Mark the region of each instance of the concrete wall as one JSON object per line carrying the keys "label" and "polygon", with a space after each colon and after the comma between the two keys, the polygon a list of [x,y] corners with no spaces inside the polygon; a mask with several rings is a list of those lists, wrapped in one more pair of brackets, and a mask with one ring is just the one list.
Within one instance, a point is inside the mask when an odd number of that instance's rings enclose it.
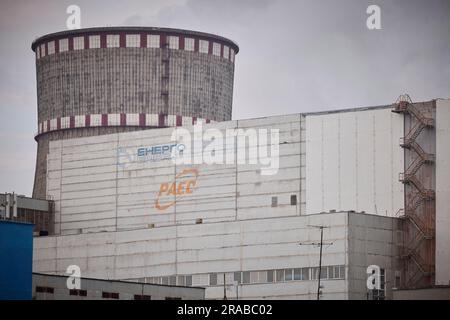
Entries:
{"label": "concrete wall", "polygon": [[381,108],[347,112],[328,113],[306,116],[306,214],[336,210],[347,210],[364,211],[381,215],[394,216],[397,211],[403,207],[403,186],[398,180],[398,174],[403,171],[403,151],[399,146],[399,140],[403,135],[403,116],[392,113],[390,108]]}
{"label": "concrete wall", "polygon": [[[342,266],[341,276],[332,276],[330,272],[322,282],[323,299],[345,299],[351,298],[366,299],[365,276],[366,263],[383,265],[390,271],[388,261],[392,231],[389,218],[343,212],[302,216],[253,219],[237,221],[170,226],[126,231],[35,238],[35,249],[34,272],[64,274],[67,266],[74,264],[80,266],[82,277],[117,279],[128,279],[154,283],[156,279],[173,277],[175,285],[181,276],[192,276],[192,285],[206,287],[206,299],[223,299],[223,273],[225,273],[227,298],[252,299],[316,299],[317,281],[313,275],[319,261],[319,248],[309,244],[320,242],[320,231],[311,225],[325,225],[324,235],[323,266]],[[255,275],[262,273],[267,277],[269,271],[289,270],[295,268],[307,268],[308,276],[305,280],[277,279],[271,283],[267,278],[252,280]],[[234,283],[233,273],[250,271],[251,283]],[[217,284],[211,282],[211,274],[217,274]]]}
{"label": "concrete wall", "polygon": [[386,295],[388,299],[392,299],[391,290],[394,286],[395,272],[394,258],[397,254],[396,249],[396,245],[394,237],[397,220],[392,218],[372,215],[353,213],[349,213],[348,246],[348,261],[349,269],[348,273],[349,293],[349,299],[367,299],[367,267],[371,265],[376,265],[385,270]]}
{"label": "concrete wall", "polygon": [[437,99],[436,104],[436,278],[436,285],[448,285],[450,282],[450,217],[450,136],[450,100]]}
{"label": "concrete wall", "polygon": [[[108,299],[103,297],[103,292],[112,293],[119,293],[119,300],[134,300],[136,295],[143,295],[150,296],[152,300],[163,300],[169,298],[175,298],[185,300],[199,300],[204,299],[205,290],[201,288],[173,286],[167,286],[118,281],[80,278],[80,290],[86,290],[86,296],[70,294],[70,290],[67,287],[67,276],[59,276],[34,273],[33,276],[33,299],[40,300],[93,300]],[[47,288],[51,288],[53,292],[37,292],[36,287]]]}
{"label": "concrete wall", "polygon": [[[108,231],[147,227],[150,223],[159,226],[177,223],[190,223],[198,219],[206,221],[227,221],[284,215],[292,216],[334,210],[340,211],[353,210],[392,216],[403,206],[403,186],[398,180],[398,173],[403,171],[403,154],[397,144],[402,133],[402,121],[387,108],[371,110],[317,115],[294,115],[208,124],[203,126],[204,130],[214,128],[225,134],[226,129],[278,129],[280,136],[280,149],[279,168],[277,174],[269,176],[261,175],[262,164],[221,164],[175,165],[170,159],[157,161],[141,161],[136,159],[137,148],[171,143],[172,128],[148,130],[69,140],[51,142],[48,156],[47,193],[55,201],[57,229],[63,234],[85,232]],[[176,200],[176,204],[162,211],[154,207],[162,184],[172,182],[186,169],[199,171],[194,193],[184,197],[168,196],[164,198],[165,203]],[[291,206],[291,197],[295,197],[296,203]],[[186,126],[187,130],[193,131],[193,126]],[[271,205],[274,197],[277,205]],[[329,133],[322,131],[323,126]]]}
{"label": "concrete wall", "polygon": [[[346,228],[347,213],[340,213],[290,217],[266,218],[225,222],[206,222],[202,224],[179,225],[127,231],[35,238],[35,249],[34,272],[64,274],[68,265],[75,264],[80,266],[82,277],[117,279],[138,279],[149,282],[151,277],[192,275],[192,286],[207,286],[206,298],[223,298],[223,285],[210,286],[209,273],[231,273],[242,271],[255,271],[293,268],[314,267],[318,265],[319,251],[317,247],[309,245],[299,246],[299,242],[317,242],[320,238],[320,232],[308,225],[324,225],[331,226],[324,232],[324,240],[333,242],[333,246],[325,247],[323,254],[323,266],[346,265]],[[270,297],[275,298],[315,298],[315,280],[308,281],[280,281],[274,285],[269,283],[241,284],[238,294],[240,298]],[[346,298],[346,280],[324,280],[326,284],[324,292],[325,297]],[[229,287],[229,298],[236,297],[235,287]],[[234,278],[226,281],[230,286]]]}
{"label": "concrete wall", "polygon": [[[200,218],[204,221],[227,221],[285,215],[295,216],[301,214],[304,195],[300,193],[303,172],[300,137],[301,116],[297,115],[227,122],[204,125],[204,129],[215,128],[224,133],[227,128],[270,128],[277,128],[280,133],[280,167],[276,175],[268,176],[261,175],[261,165],[238,165],[234,164],[206,165],[175,165],[170,159],[158,161],[141,161],[136,159],[137,149],[141,147],[147,147],[171,143],[171,135],[174,130],[170,128],[51,142],[48,160],[48,177],[47,194],[55,200],[57,230],[64,234],[86,232],[121,230],[133,228],[146,228],[150,224],[161,226],[165,225],[191,223]],[[161,211],[155,206],[161,184],[173,182],[184,169],[198,169],[198,176],[195,190],[189,196],[177,197],[175,205]],[[167,196],[161,200],[165,203],[176,200],[174,196]],[[297,205],[291,205],[291,196],[297,196]],[[272,208],[272,197],[277,197],[277,205]],[[192,131],[193,127],[185,127]]]}
{"label": "concrete wall", "polygon": [[393,290],[393,299],[396,300],[450,300],[450,287],[443,287],[441,288],[438,287],[434,288],[421,289],[403,290]]}
{"label": "concrete wall", "polygon": [[[261,164],[174,165],[171,160],[139,161],[136,156],[138,148],[171,143],[172,128],[125,133],[51,142],[48,163],[47,193],[55,200],[56,229],[63,237],[36,238],[35,271],[62,274],[70,263],[80,265],[84,276],[117,279],[132,279],[160,283],[177,283],[180,276],[192,276],[192,285],[207,286],[206,298],[223,298],[223,285],[210,284],[211,273],[218,273],[218,279],[225,273],[228,296],[244,298],[292,298],[315,299],[317,280],[261,282],[233,285],[235,272],[251,272],[251,276],[258,277],[260,272],[266,276],[273,270],[308,268],[309,275],[318,264],[318,249],[311,246],[297,246],[300,241],[318,242],[320,233],[312,225],[328,225],[324,237],[334,243],[325,249],[323,265],[327,267],[345,266],[345,277],[324,280],[324,298],[348,299],[350,290],[352,297],[365,298],[366,288],[361,286],[364,275],[360,272],[366,263],[387,263],[388,252],[384,252],[382,261],[372,259],[380,243],[388,243],[386,227],[376,227],[378,220],[369,220],[375,225],[366,237],[360,237],[358,228],[352,231],[355,236],[347,241],[349,234],[347,213],[312,214],[316,208],[319,212],[343,207],[391,216],[403,205],[403,187],[398,181],[398,173],[403,170],[403,154],[398,142],[403,133],[402,121],[387,108],[304,115],[300,114],[202,125],[204,130],[214,128],[224,133],[227,128],[279,129],[280,168],[274,176],[261,175]],[[199,174],[191,194],[167,195],[161,200],[159,193],[162,184],[183,180],[175,177],[186,170],[196,169]],[[348,283],[349,241],[355,248],[355,271],[351,271],[352,286]],[[157,208],[158,199],[164,204],[175,203],[165,209]],[[362,242],[369,243],[367,252],[358,251]],[[294,205],[290,200],[294,195],[297,200]]]}

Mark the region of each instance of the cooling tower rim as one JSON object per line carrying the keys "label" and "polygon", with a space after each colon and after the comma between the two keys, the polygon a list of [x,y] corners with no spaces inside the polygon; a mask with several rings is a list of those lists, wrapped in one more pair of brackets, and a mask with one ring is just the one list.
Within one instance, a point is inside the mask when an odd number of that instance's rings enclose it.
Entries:
{"label": "cooling tower rim", "polygon": [[229,44],[234,50],[236,54],[239,52],[239,47],[237,43],[227,38],[214,34],[190,30],[173,28],[128,26],[117,26],[113,27],[97,27],[68,30],[47,34],[37,38],[32,43],[31,48],[34,52],[39,43],[64,37],[72,36],[87,35],[97,33],[115,33],[115,34],[123,32],[140,33],[148,33],[172,35],[178,35],[189,36],[211,40],[215,40]]}

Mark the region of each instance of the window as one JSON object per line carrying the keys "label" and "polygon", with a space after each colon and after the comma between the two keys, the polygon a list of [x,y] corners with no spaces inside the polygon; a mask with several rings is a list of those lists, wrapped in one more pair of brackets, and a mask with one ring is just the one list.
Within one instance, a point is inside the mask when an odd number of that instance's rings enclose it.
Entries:
{"label": "window", "polygon": [[290,200],[290,204],[293,205],[297,205],[297,196],[295,195],[291,195]]}
{"label": "window", "polygon": [[328,270],[328,275],[330,279],[341,279],[345,278],[345,268],[342,266],[332,266],[328,267],[329,271]]}
{"label": "window", "polygon": [[267,281],[267,271],[254,271],[250,272],[250,283],[266,283]]}
{"label": "window", "polygon": [[98,35],[92,35],[94,36],[89,36],[89,48],[100,48],[100,36]]}
{"label": "window", "polygon": [[276,281],[279,282],[284,281],[285,275],[284,277],[284,272],[285,270],[283,269],[281,270],[276,270]]}
{"label": "window", "polygon": [[68,51],[68,39],[60,39],[59,42],[59,52],[63,52]]}
{"label": "window", "polygon": [[293,280],[293,269],[285,269],[285,276],[284,280],[286,281],[290,281]]}
{"label": "window", "polygon": [[38,60],[40,57],[40,48],[38,45],[36,48],[36,56]]}
{"label": "window", "polygon": [[158,35],[147,35],[147,47],[154,48],[159,48],[160,46],[160,36]]}
{"label": "window", "polygon": [[224,46],[223,51],[223,56],[225,59],[229,59],[229,48],[228,46]]}
{"label": "window", "polygon": [[345,279],[345,266],[341,266],[339,267],[340,271],[340,276],[338,276],[342,279]]}
{"label": "window", "polygon": [[271,201],[271,206],[273,207],[277,207],[277,197],[275,196],[274,195],[271,199],[272,203]]}
{"label": "window", "polygon": [[339,277],[339,266],[329,266],[328,269],[328,274],[330,279],[340,278]]}
{"label": "window", "polygon": [[176,285],[176,276],[170,276],[169,279],[169,285]]}
{"label": "window", "polygon": [[151,296],[149,295],[134,295],[134,300],[151,300]]}
{"label": "window", "polygon": [[199,40],[199,52],[202,53],[208,53],[209,51],[209,41],[203,40]]}
{"label": "window", "polygon": [[55,43],[54,41],[50,41],[49,43],[48,41],[47,47],[48,51],[48,55],[56,53],[55,52]]}
{"label": "window", "polygon": [[309,280],[310,276],[309,278],[309,268],[303,268],[301,269],[302,275],[302,280]]}
{"label": "window", "polygon": [[234,276],[234,274],[232,273],[218,273],[217,276],[217,285],[223,285],[225,280],[225,284],[229,285],[232,284]]}
{"label": "window", "polygon": [[49,293],[53,294],[54,292],[54,288],[50,287],[46,287],[36,286],[36,292],[45,293]]}
{"label": "window", "polygon": [[217,273],[211,273],[210,276],[210,285],[217,285]]}
{"label": "window", "polygon": [[268,271],[267,272],[267,282],[274,282],[274,270],[270,270]]}
{"label": "window", "polygon": [[185,285],[188,286],[192,286],[192,276],[190,275],[188,276],[186,276],[185,279]]}
{"label": "window", "polygon": [[82,36],[78,37],[73,38],[73,49],[76,50],[80,50],[84,49],[84,37]]}
{"label": "window", "polygon": [[46,55],[45,52],[45,44],[41,44],[40,49],[41,57],[44,57]]}
{"label": "window", "polygon": [[126,47],[140,47],[140,35],[138,34],[127,34],[126,37]]}
{"label": "window", "polygon": [[85,290],[72,289],[70,290],[69,291],[69,295],[82,296],[87,296],[87,291]]}
{"label": "window", "polygon": [[178,276],[177,279],[177,285],[181,286],[185,286],[186,284],[186,280],[185,276]]}
{"label": "window", "polygon": [[248,271],[244,271],[242,274],[242,283],[246,284],[250,283],[250,272]]}
{"label": "window", "polygon": [[179,37],[175,36],[169,36],[169,48],[172,49],[179,49]]}
{"label": "window", "polygon": [[119,299],[119,293],[109,292],[102,292],[102,298],[109,299]]}
{"label": "window", "polygon": [[259,271],[258,274],[258,282],[261,283],[267,283],[267,279],[268,273],[267,271]]}
{"label": "window", "polygon": [[213,55],[218,56],[220,56],[221,53],[220,50],[221,52],[220,48],[221,50],[220,46],[222,46],[218,43],[215,43],[214,41],[213,46]]}
{"label": "window", "polygon": [[233,49],[231,49],[230,56],[230,61],[233,62],[234,62],[234,59],[235,53]]}
{"label": "window", "polygon": [[241,281],[241,272],[234,272],[234,281],[237,281],[240,285]]}
{"label": "window", "polygon": [[195,47],[195,40],[192,38],[185,38],[184,49],[187,51],[194,51]]}
{"label": "window", "polygon": [[396,270],[398,271],[395,271],[394,287],[397,288],[399,288],[401,285],[401,275],[400,271]]}
{"label": "window", "polygon": [[297,268],[295,269],[294,270],[294,278],[292,279],[297,280],[303,280],[302,275],[302,271],[301,273],[302,269],[301,268]]}
{"label": "window", "polygon": [[162,277],[162,279],[161,284],[166,285],[170,284],[169,283],[169,281],[168,277]]}
{"label": "window", "polygon": [[107,46],[108,48],[119,47],[120,45],[120,39],[119,35],[107,35]]}
{"label": "window", "polygon": [[326,267],[322,267],[321,269],[321,273],[320,275],[321,279],[327,279],[328,277],[328,268]]}
{"label": "window", "polygon": [[[311,274],[311,278],[312,280],[316,280],[318,279],[319,269],[318,267],[314,267],[316,268],[312,268]],[[320,274],[321,279],[327,279],[328,277],[328,268],[326,267],[322,267],[321,270],[321,276]]]}

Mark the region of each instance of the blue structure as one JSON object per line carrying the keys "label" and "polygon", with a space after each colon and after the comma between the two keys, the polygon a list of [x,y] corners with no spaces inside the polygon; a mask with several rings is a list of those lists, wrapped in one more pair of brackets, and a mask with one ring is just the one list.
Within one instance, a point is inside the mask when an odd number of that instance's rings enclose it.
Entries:
{"label": "blue structure", "polygon": [[27,300],[32,298],[32,266],[33,244],[33,224],[24,223],[0,220],[0,300]]}

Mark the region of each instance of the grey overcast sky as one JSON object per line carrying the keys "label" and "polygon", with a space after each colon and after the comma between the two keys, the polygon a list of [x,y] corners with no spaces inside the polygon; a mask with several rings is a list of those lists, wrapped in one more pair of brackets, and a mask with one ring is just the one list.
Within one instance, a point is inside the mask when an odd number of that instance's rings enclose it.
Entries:
{"label": "grey overcast sky", "polygon": [[[108,26],[149,26],[181,28],[214,33],[230,38],[239,44],[240,51],[236,58],[233,111],[233,119],[251,118],[271,115],[388,104],[393,102],[401,93],[408,92],[414,101],[420,101],[450,97],[450,0],[259,0],[133,0],[119,1],[103,0],[97,1],[67,0],[0,0],[0,151],[0,192],[12,191],[31,196],[34,173],[36,144],[33,138],[37,130],[35,65],[34,56],[30,48],[31,43],[36,37],[66,29],[66,7],[74,3],[81,7],[81,27]],[[368,30],[366,26],[366,9],[371,3],[381,7],[381,30]]]}

